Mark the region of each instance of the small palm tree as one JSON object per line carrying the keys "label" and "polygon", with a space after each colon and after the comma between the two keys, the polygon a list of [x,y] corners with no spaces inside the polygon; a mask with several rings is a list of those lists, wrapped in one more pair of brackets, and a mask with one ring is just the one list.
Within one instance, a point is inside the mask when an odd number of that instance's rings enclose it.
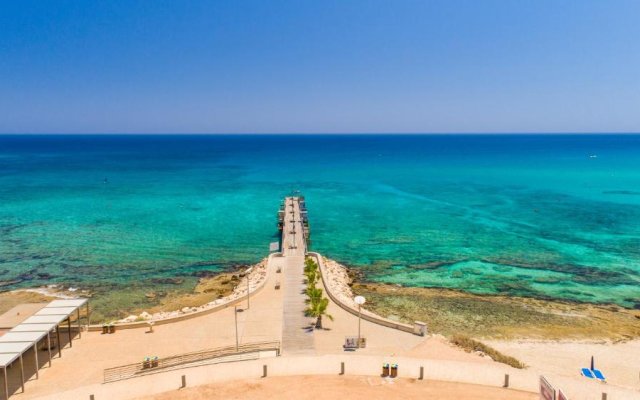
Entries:
{"label": "small palm tree", "polygon": [[305,313],[309,316],[317,318],[316,320],[315,327],[317,329],[322,329],[322,317],[325,316],[333,321],[333,317],[329,314],[327,312],[329,301],[327,298],[321,298],[315,301],[311,300],[310,304]]}
{"label": "small palm tree", "polygon": [[307,277],[307,282],[308,286],[315,286],[318,280],[318,275],[317,271],[311,270],[307,272],[305,272],[306,279]]}
{"label": "small palm tree", "polygon": [[305,261],[304,273],[307,279],[307,284],[310,286],[314,286],[320,278],[320,274],[318,265],[312,258],[307,258]]}
{"label": "small palm tree", "polygon": [[312,303],[320,301],[322,298],[322,293],[323,293],[322,289],[318,288],[314,286],[308,286],[305,292],[307,296],[306,303]]}
{"label": "small palm tree", "polygon": [[317,271],[318,267],[317,263],[312,259],[311,258],[307,258],[305,261],[305,263],[304,272],[307,273],[312,270]]}

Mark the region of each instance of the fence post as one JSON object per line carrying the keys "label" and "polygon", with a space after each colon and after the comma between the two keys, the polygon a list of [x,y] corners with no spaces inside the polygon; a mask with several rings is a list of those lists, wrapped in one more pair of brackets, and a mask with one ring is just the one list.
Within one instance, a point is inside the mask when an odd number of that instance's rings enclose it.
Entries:
{"label": "fence post", "polygon": [[265,365],[267,364],[263,365],[263,373],[262,377],[264,378],[267,377],[267,365]]}
{"label": "fence post", "polygon": [[340,375],[344,375],[345,373],[345,363],[343,362],[341,362],[341,370]]}
{"label": "fence post", "polygon": [[509,386],[509,374],[505,374],[504,379],[504,384],[503,386],[504,388],[508,388]]}
{"label": "fence post", "polygon": [[182,375],[181,378],[181,388],[185,388],[186,386],[186,375]]}
{"label": "fence post", "polygon": [[423,380],[424,378],[424,367],[422,366],[420,366],[419,380]]}

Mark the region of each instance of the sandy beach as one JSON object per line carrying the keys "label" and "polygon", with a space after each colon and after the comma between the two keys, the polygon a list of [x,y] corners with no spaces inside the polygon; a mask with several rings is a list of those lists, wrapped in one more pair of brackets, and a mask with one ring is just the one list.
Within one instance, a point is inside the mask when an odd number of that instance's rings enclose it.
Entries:
{"label": "sandy beach", "polygon": [[277,400],[310,399],[329,400],[343,397],[348,393],[348,399],[358,400],[400,398],[409,399],[436,398],[440,400],[534,400],[538,398],[536,394],[516,391],[507,391],[503,389],[477,385],[433,381],[426,384],[415,380],[403,379],[391,380],[373,377],[300,376],[298,377],[279,377],[236,382],[232,381],[213,385],[205,385],[153,396],[146,396],[136,400],[201,400],[214,398],[237,399],[270,399]]}
{"label": "sandy beach", "polygon": [[591,356],[595,359],[595,367],[599,369],[606,375],[608,384],[624,387],[640,391],[640,365],[638,357],[640,356],[640,340],[632,340],[624,342],[594,341],[569,341],[565,340],[551,341],[524,340],[497,341],[489,340],[485,342],[490,345],[525,362],[531,370],[535,370],[542,374],[547,373],[552,373],[565,376],[577,376],[581,368],[589,367]]}

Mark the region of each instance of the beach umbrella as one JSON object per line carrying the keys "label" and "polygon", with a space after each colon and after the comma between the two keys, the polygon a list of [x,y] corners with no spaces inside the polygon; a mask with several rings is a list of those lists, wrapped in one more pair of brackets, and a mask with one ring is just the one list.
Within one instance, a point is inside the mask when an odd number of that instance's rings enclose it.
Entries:
{"label": "beach umbrella", "polygon": [[591,368],[589,369],[594,370],[595,368],[594,362],[594,358],[592,355],[591,357]]}

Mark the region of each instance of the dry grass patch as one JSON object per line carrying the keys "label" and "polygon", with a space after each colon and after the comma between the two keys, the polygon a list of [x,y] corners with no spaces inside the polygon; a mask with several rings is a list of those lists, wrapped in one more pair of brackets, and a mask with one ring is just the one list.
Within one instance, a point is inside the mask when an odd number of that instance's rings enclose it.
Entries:
{"label": "dry grass patch", "polygon": [[18,291],[4,292],[0,294],[0,315],[6,312],[12,308],[20,304],[29,303],[46,303],[56,299],[54,297],[48,296],[38,293],[19,290]]}
{"label": "dry grass patch", "polygon": [[515,368],[522,369],[526,368],[525,364],[513,357],[506,355],[491,347],[483,343],[463,335],[454,335],[450,341],[452,343],[468,352],[480,352],[490,357],[495,361],[509,365]]}

